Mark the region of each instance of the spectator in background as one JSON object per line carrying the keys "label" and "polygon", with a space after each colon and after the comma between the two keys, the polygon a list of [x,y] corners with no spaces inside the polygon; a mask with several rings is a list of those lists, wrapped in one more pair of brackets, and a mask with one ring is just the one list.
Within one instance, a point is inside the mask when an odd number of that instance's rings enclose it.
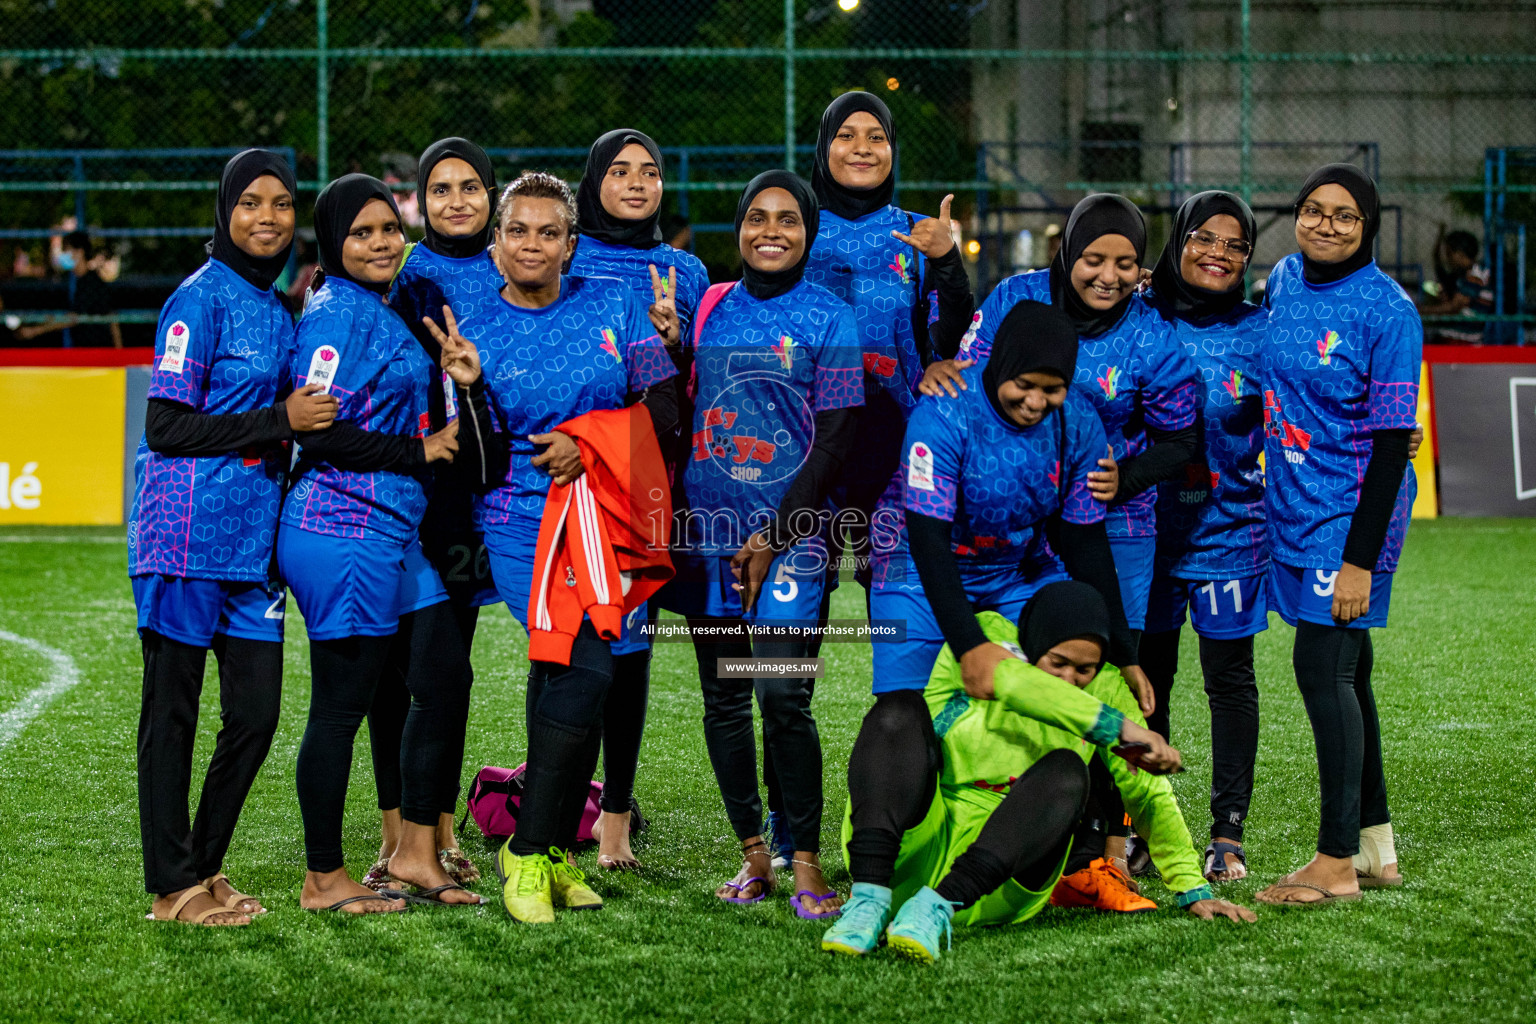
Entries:
{"label": "spectator in background", "polygon": [[23,325],[21,318],[14,314],[6,314],[3,300],[0,296],[0,348],[15,347],[25,347],[33,345],[36,339],[47,334],[64,330],[71,325],[72,320],[62,321],[51,319],[41,324]]}
{"label": "spectator in background", "polygon": [[[64,236],[59,261],[60,269],[68,274],[70,311],[77,316],[104,316],[113,312],[108,279],[117,277],[117,261],[105,253],[98,253],[85,231],[75,230]],[[115,321],[78,324],[68,329],[65,336],[65,347],[124,347],[119,324]]]}
{"label": "spectator in background", "polygon": [[[1495,278],[1491,268],[1478,260],[1482,250],[1476,237],[1469,232],[1459,230],[1444,234],[1442,225],[1442,237],[1438,239],[1435,257],[1436,275],[1441,285],[1441,295],[1419,305],[1419,312],[1422,317],[1466,317],[1467,323],[1443,323],[1435,327],[1432,340],[1451,343],[1490,344],[1507,344],[1516,342],[1518,327],[1513,323],[1482,323],[1479,318],[1495,315],[1499,310]],[[1518,267],[1504,254],[1504,292],[1502,311],[1507,314],[1518,314],[1517,287]]]}

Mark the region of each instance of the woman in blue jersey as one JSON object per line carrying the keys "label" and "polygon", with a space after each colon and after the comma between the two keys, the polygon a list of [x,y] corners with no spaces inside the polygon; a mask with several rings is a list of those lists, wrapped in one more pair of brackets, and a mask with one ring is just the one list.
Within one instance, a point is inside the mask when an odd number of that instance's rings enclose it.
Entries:
{"label": "woman in blue jersey", "polygon": [[1246,878],[1243,830],[1252,795],[1259,722],[1259,700],[1254,671],[1254,635],[1268,627],[1263,577],[1269,559],[1264,525],[1263,400],[1259,366],[1268,312],[1244,300],[1244,279],[1257,231],[1252,211],[1237,195],[1211,190],[1189,198],[1175,214],[1172,232],[1153,270],[1150,301],[1199,370],[1201,455],[1186,465],[1182,479],[1165,480],[1159,487],[1156,507],[1157,557],[1140,657],[1157,699],[1147,725],[1169,739],[1168,704],[1178,664],[1179,637],[1187,612],[1198,635],[1200,661],[1211,711],[1212,772],[1210,844],[1205,851],[1204,874],[1212,881]]}
{"label": "woman in blue jersey", "polygon": [[[680,369],[686,368],[694,314],[709,283],[703,263],[691,253],[663,243],[659,225],[664,165],[660,149],[650,137],[632,129],[615,129],[598,138],[589,149],[585,172],[577,196],[577,222],[580,235],[570,273],[584,277],[612,277],[623,281],[648,308],[648,317]],[[604,782],[600,816],[593,830],[599,842],[598,865],[613,869],[638,869],[629,841],[631,807],[648,696],[650,647],[617,657],[613,683],[606,701],[603,728]],[[687,441],[675,430],[661,441],[670,462],[681,456]]]}
{"label": "woman in blue jersey", "polygon": [[835,98],[822,116],[811,180],[822,212],[806,268],[806,278],[853,306],[862,345],[866,403],[854,444],[862,457],[847,468],[833,495],[841,508],[857,511],[850,550],[864,563],[857,578],[868,589],[868,523],[879,498],[888,486],[900,460],[900,437],[918,398],[918,387],[926,367],[936,359],[953,358],[974,309],[974,300],[958,246],[953,241],[949,211],[953,196],[944,197],[938,218],[921,218],[893,205],[897,149],[890,110],[876,95],[856,90]]}
{"label": "woman in blue jersey", "polygon": [[[764,899],[777,883],[765,843],[752,720],[754,691],[764,719],[764,745],[772,752],[792,837],[796,914],[807,919],[834,916],[842,902],[823,877],[818,856],[823,806],[821,746],[811,708],[812,678],[720,675],[720,658],[807,658],[813,652],[827,565],[826,500],[847,455],[864,398],[861,349],[851,308],[804,276],[810,242],[816,235],[818,208],[808,183],[787,171],[770,171],[753,178],[740,198],[735,220],[744,278],[721,297],[700,329],[694,355],[698,381],[689,455],[680,472],[687,507],[675,535],[677,577],[660,599],[661,605],[689,616],[704,697],[706,742],[729,820],[742,846],[743,866],[715,895],[730,902],[751,903]],[[771,627],[766,637],[747,634],[752,624]]]}
{"label": "woman in blue jersey", "polygon": [[[628,284],[609,278],[564,274],[577,243],[575,202],[567,185],[548,173],[526,172],[504,190],[498,204],[494,255],[505,282],[495,302],[481,305],[448,335],[456,347],[478,349],[490,404],[489,424],[501,440],[500,465],[478,510],[497,590],[525,629],[540,526],[551,482],[566,485],[584,473],[579,447],[557,426],[587,412],[645,403],[658,437],[674,428],[676,417],[676,370],[640,301]],[[573,847],[602,736],[603,707],[620,656],[645,649],[649,641],[639,635],[636,610],[617,639],[603,639],[588,618],[580,627],[566,664],[535,660],[529,674],[527,704],[528,756],[517,831],[496,854],[505,907],[515,919],[530,923],[552,923],[555,908],[598,909],[603,903],[565,853]]]}
{"label": "woman in blue jersey", "polygon": [[[454,390],[438,367],[442,351],[423,320],[443,323],[445,305],[464,315],[477,303],[494,300],[503,282],[489,251],[496,184],[493,166],[481,146],[454,136],[432,143],[418,161],[417,201],[425,217],[424,241],[410,246],[389,292],[389,304],[418,338],[431,363],[428,397],[432,430],[440,430],[460,413]],[[428,503],[419,531],[422,550],[443,581],[467,659],[481,607],[499,600],[491,583],[488,556],[474,520],[474,494],[483,486],[478,459],[435,462]],[[392,658],[369,713],[369,736],[384,833],[378,858],[362,881],[374,889],[387,888],[395,881],[387,869],[401,833],[400,743],[410,705],[403,662]],[[453,879],[461,884],[478,880],[479,870],[458,848],[453,829],[457,787],[439,817],[435,836],[440,860]],[[452,773],[457,779],[462,766],[455,764]]]}
{"label": "woman in blue jersey", "polygon": [[[1195,451],[1195,366],[1174,338],[1172,328],[1136,293],[1145,251],[1145,222],[1135,205],[1119,195],[1094,194],[1079,202],[1069,218],[1062,245],[1048,270],[1032,271],[1002,280],[982,305],[961,344],[961,360],[986,360],[997,325],[1015,303],[1024,299],[1050,303],[1065,312],[1077,330],[1081,345],[1073,385],[1092,402],[1102,421],[1118,471],[1118,483],[1098,478],[1095,493],[1110,502],[1107,527],[1120,583],[1127,622],[1139,633],[1144,627],[1155,544],[1155,484],[1180,473]],[[1151,691],[1138,671],[1128,675],[1145,715],[1153,711]]]}
{"label": "woman in blue jersey", "polygon": [[1316,171],[1302,187],[1295,202],[1295,233],[1300,252],[1283,258],[1271,274],[1265,296],[1270,312],[1263,362],[1271,606],[1296,629],[1293,663],[1316,743],[1321,799],[1319,839],[1315,859],[1257,894],[1265,902],[1313,906],[1359,896],[1361,888],[1399,884],[1383,767],[1378,716],[1371,685],[1373,657],[1369,628],[1386,625],[1390,593],[1417,485],[1407,455],[1417,407],[1423,328],[1412,301],[1374,262],[1373,247],[1380,223],[1379,199],[1372,179],[1350,164],[1331,164]]}
{"label": "woman in blue jersey", "polygon": [[[279,718],[285,592],[267,581],[289,441],[296,433],[328,429],[336,414],[336,401],[316,387],[290,388],[287,370],[294,344],[294,324],[273,284],[287,262],[295,227],[293,172],[277,154],[253,148],[232,158],[221,173],[209,260],[175,290],[160,317],[129,531],[129,564],[145,667],[138,739],[138,789],[146,889],[155,896],[152,918],[210,925],[242,925],[264,910],[258,899],[238,893],[221,869],[243,803],[268,751]],[[219,661],[222,724],[202,788],[195,821],[188,822],[188,805],[199,698],[209,648]]]}
{"label": "woman in blue jersey", "polygon": [[315,225],[324,283],[311,299],[300,324],[292,372],[300,385],[318,384],[340,401],[336,427],[301,444],[276,549],[280,567],[304,615],[310,640],[312,691],[309,717],[294,773],[304,825],[307,870],[300,904],[307,909],[363,913],[396,910],[404,903],[378,894],[347,875],[342,850],[343,811],[356,731],[373,702],[380,680],[405,643],[406,681],[412,700],[400,749],[403,825],[390,867],[391,876],[420,890],[413,898],[448,904],[478,903],[480,899],[453,883],[440,864],[434,839],[440,812],[456,789],[469,696],[468,660],[441,581],[422,553],[418,537],[433,463],[454,458],[457,423],[431,434],[428,396],[435,378],[430,360],[403,320],[383,301],[404,250],[398,211],[385,184],[365,175],[349,174],[329,184],[316,200]]}
{"label": "woman in blue jersey", "polygon": [[[985,636],[973,612],[990,609],[1012,619],[1042,586],[1071,576],[1099,590],[1110,612],[1109,660],[1135,666],[1136,638],[1126,622],[1105,525],[1106,507],[1092,495],[1089,477],[1105,447],[1103,427],[1089,399],[1070,386],[1079,359],[1079,338],[1068,316],[1047,304],[1021,299],[995,328],[996,346],[985,365],[963,368],[957,395],[924,396],[907,425],[900,478],[877,508],[873,533],[875,583],[871,597],[871,619],[905,623],[904,641],[874,644],[876,705],[865,715],[850,763],[850,792],[867,792],[870,780],[857,778],[855,768],[894,772],[915,770],[909,785],[924,786],[923,766],[893,766],[880,754],[892,736],[930,718],[922,693],[944,643],[955,652],[968,690],[988,687],[994,666],[1010,654]],[[855,801],[850,808],[849,864],[853,882],[886,885],[880,865],[894,857],[901,832]],[[1101,889],[1123,891],[1125,881],[1096,869]]]}

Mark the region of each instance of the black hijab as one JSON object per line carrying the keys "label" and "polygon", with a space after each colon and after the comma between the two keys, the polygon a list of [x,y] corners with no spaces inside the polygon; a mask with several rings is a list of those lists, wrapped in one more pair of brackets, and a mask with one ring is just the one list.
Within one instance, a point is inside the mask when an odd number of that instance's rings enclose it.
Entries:
{"label": "black hijab", "polygon": [[1346,163],[1333,163],[1320,168],[1306,179],[1293,205],[1293,212],[1298,216],[1302,205],[1313,191],[1326,184],[1338,184],[1345,188],[1355,200],[1364,218],[1360,245],[1350,257],[1337,263],[1319,263],[1302,254],[1305,281],[1312,284],[1324,284],[1343,279],[1372,262],[1375,241],[1380,225],[1380,202],[1376,187],[1371,178],[1355,165]]}
{"label": "black hijab", "polygon": [[[462,259],[473,257],[485,251],[490,244],[494,228],[494,207],[497,200],[497,187],[493,165],[481,146],[462,138],[450,137],[435,142],[423,152],[418,163],[417,200],[425,222],[424,244],[430,251],[449,258]],[[445,236],[434,228],[427,213],[426,193],[431,173],[437,164],[447,158],[457,158],[469,164],[478,176],[487,192],[491,208],[485,225],[476,233],[463,236]]]}
{"label": "black hijab", "polygon": [[796,264],[784,271],[764,272],[755,269],[743,258],[743,284],[752,296],[761,300],[771,299],[790,291],[802,278],[819,226],[819,209],[811,186],[796,174],[783,170],[769,170],[758,175],[750,181],[739,200],[735,218],[735,234],[739,244],[741,227],[754,199],[765,190],[777,187],[787,190],[799,206],[806,234],[804,250]]}
{"label": "black hijab", "polygon": [[[855,91],[838,96],[825,110],[821,120],[811,181],[820,206],[845,219],[855,220],[883,208],[891,203],[895,187],[896,144],[890,111],[881,99],[869,92]],[[836,181],[830,170],[830,147],[839,129],[852,113],[867,112],[876,118],[890,143],[892,159],[892,169],[883,182],[871,189],[856,189],[843,186]]]}
{"label": "black hijab", "polygon": [[1037,664],[1051,648],[1065,641],[1078,638],[1090,638],[1100,642],[1101,648],[1100,668],[1109,649],[1110,639],[1110,617],[1105,601],[1096,589],[1081,581],[1066,580],[1048,584],[1040,589],[1025,605],[1018,620],[1019,644],[1031,664]]}
{"label": "black hijab", "polygon": [[370,283],[359,281],[345,270],[342,254],[344,243],[358,214],[371,200],[378,199],[387,202],[398,218],[398,208],[388,187],[378,179],[361,173],[350,173],[331,182],[317,197],[314,213],[315,229],[320,266],[325,276],[346,279],[366,289],[382,294],[388,291],[391,282]]}
{"label": "black hijab", "polygon": [[590,147],[583,177],[577,193],[578,229],[580,233],[611,245],[646,250],[660,245],[663,240],[659,225],[660,208],[642,220],[627,220],[614,216],[603,207],[601,200],[602,182],[610,166],[624,148],[631,143],[642,145],[647,151],[659,170],[663,171],[663,158],[658,146],[649,136],[632,129],[618,129],[602,135]]}
{"label": "black hijab", "polygon": [[296,181],[289,165],[281,156],[266,150],[254,148],[245,150],[231,158],[223,169],[217,193],[214,238],[205,246],[209,255],[228,266],[249,283],[264,291],[269,290],[286,265],[292,248],[292,239],[280,253],[264,258],[252,257],[234,242],[230,233],[230,219],[234,208],[240,197],[254,180],[266,174],[276,177],[296,201]]}
{"label": "black hijab", "polygon": [[994,337],[993,346],[982,373],[983,385],[993,407],[1006,422],[1011,422],[997,395],[1000,385],[1023,374],[1044,372],[1059,376],[1068,386],[1072,382],[1079,348],[1078,335],[1072,323],[1062,311],[1050,305],[1030,300],[1024,300],[1015,304],[1000,324]]}
{"label": "black hijab", "polygon": [[1050,267],[1050,284],[1052,303],[1066,312],[1081,337],[1094,339],[1114,328],[1123,317],[1133,296],[1128,295],[1108,310],[1094,310],[1083,301],[1071,283],[1071,268],[1089,246],[1101,236],[1116,234],[1126,237],[1134,246],[1138,264],[1144,263],[1146,240],[1145,221],[1137,207],[1122,195],[1100,193],[1087,196],[1074,207],[1064,232],[1061,246]]}
{"label": "black hijab", "polygon": [[1257,233],[1256,222],[1251,210],[1241,198],[1228,192],[1213,190],[1196,194],[1184,202],[1175,214],[1171,233],[1152,272],[1152,285],[1160,306],[1174,317],[1193,323],[1211,322],[1227,314],[1245,299],[1244,281],[1248,262],[1244,262],[1236,286],[1225,292],[1215,292],[1188,284],[1182,276],[1182,251],[1191,233],[1212,217],[1224,214],[1233,216],[1240,224],[1244,240],[1253,246]]}

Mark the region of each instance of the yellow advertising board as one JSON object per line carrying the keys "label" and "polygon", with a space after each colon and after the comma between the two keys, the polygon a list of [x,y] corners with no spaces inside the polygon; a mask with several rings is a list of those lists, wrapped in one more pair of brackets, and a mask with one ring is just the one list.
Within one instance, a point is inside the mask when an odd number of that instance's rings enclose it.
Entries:
{"label": "yellow advertising board", "polygon": [[123,497],[125,370],[121,368],[30,368],[0,367],[0,408],[5,411],[0,433],[0,524],[86,525],[122,523]]}
{"label": "yellow advertising board", "polygon": [[1432,413],[1431,379],[1429,365],[1425,362],[1421,367],[1420,386],[1418,396],[1417,420],[1424,428],[1425,436],[1417,454],[1413,460],[1413,467],[1417,480],[1417,495],[1411,511],[1412,518],[1437,518],[1439,506],[1437,488],[1434,437],[1435,428]]}

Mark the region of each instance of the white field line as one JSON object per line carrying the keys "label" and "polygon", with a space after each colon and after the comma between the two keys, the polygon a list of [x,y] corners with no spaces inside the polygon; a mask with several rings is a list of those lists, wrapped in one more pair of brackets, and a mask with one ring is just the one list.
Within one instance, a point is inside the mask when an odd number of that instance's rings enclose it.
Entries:
{"label": "white field line", "polygon": [[0,750],[6,748],[25,728],[30,722],[44,711],[51,702],[78,684],[80,680],[79,670],[71,657],[56,649],[33,639],[0,629],[0,642],[8,642],[30,650],[49,661],[52,671],[48,680],[25,695],[14,707],[0,715]]}
{"label": "white field line", "polygon": [[83,536],[36,534],[0,534],[0,543],[30,544],[37,543],[119,544],[125,544],[124,536],[110,536],[88,535]]}

